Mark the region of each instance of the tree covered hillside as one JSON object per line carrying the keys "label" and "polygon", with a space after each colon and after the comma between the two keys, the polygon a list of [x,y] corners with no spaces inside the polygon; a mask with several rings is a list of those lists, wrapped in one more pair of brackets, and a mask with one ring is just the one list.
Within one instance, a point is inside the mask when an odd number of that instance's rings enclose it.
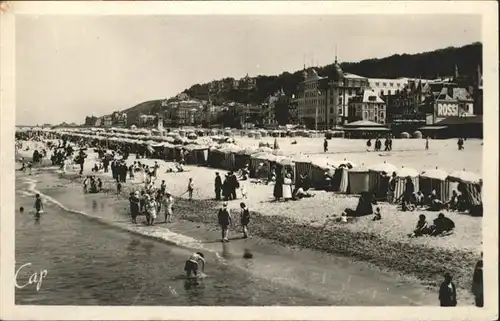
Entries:
{"label": "tree covered hillside", "polygon": [[[349,62],[341,63],[342,71],[372,78],[393,78],[404,77],[433,79],[439,76],[453,76],[456,64],[460,74],[470,85],[475,81],[478,65],[482,67],[482,46],[480,42],[460,47],[450,47],[433,51],[416,54],[398,54],[378,59],[369,59],[358,62]],[[297,88],[302,76],[302,71],[298,70],[293,73],[285,72],[279,75],[271,76],[256,76],[257,89],[252,91],[234,90],[219,93],[211,96],[212,101],[217,104],[226,101],[234,101],[242,103],[260,104],[268,97],[282,88],[286,94],[296,94]],[[130,120],[135,118],[140,113],[153,113],[161,109],[161,100],[154,100],[145,102],[126,110]],[[197,92],[208,91],[208,84],[195,84],[183,92],[195,98]],[[317,68],[319,74],[323,76],[330,76],[333,72],[335,66],[332,64]]]}

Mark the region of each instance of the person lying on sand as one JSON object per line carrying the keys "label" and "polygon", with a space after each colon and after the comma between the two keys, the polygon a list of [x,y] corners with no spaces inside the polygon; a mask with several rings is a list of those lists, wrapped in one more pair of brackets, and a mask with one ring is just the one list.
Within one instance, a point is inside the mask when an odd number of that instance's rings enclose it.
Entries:
{"label": "person lying on sand", "polygon": [[293,196],[294,201],[295,200],[299,200],[303,198],[310,198],[315,196],[313,193],[305,192],[303,188],[304,187],[299,187],[295,192]]}

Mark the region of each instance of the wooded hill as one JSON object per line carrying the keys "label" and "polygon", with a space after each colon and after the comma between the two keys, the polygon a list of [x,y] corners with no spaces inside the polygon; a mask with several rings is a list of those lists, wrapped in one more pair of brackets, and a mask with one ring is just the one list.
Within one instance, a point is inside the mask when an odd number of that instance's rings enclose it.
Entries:
{"label": "wooded hill", "polygon": [[[454,76],[455,66],[457,66],[462,79],[465,79],[466,85],[473,85],[476,79],[478,65],[482,68],[482,44],[478,42],[460,47],[452,47],[416,54],[398,54],[383,58],[363,60],[359,62],[349,62],[341,63],[342,71],[372,78],[394,78],[403,77],[431,79],[438,77]],[[220,93],[210,98],[216,105],[226,101],[233,101],[242,103],[259,104],[263,102],[271,95],[283,88],[286,94],[296,94],[297,88],[302,76],[302,71],[298,70],[293,73],[285,72],[277,76],[256,76],[257,89],[252,91],[234,90]],[[135,119],[139,113],[153,113],[161,110],[161,100],[144,102],[125,111],[130,119]],[[208,84],[195,84],[183,92],[191,96],[195,96],[195,92],[202,90],[208,90]],[[321,76],[330,76],[334,70],[334,63],[316,69]]]}

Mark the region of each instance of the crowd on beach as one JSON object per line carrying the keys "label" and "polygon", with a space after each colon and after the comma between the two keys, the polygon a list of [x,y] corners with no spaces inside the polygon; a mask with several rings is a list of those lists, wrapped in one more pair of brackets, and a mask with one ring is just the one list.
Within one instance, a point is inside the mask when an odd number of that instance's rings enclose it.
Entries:
{"label": "crowd on beach", "polygon": [[[168,189],[166,181],[157,179],[161,167],[156,160],[152,166],[140,163],[140,156],[128,166],[126,161],[129,155],[127,150],[107,151],[98,149],[98,160],[92,168],[93,175],[86,176],[83,182],[83,193],[98,193],[103,191],[103,183],[98,174],[111,172],[113,179],[116,183],[116,194],[122,194],[123,184],[130,180],[140,183],[128,195],[131,222],[138,225],[138,217],[145,216],[145,225],[154,226],[163,211],[163,223],[173,223],[176,200]],[[426,196],[421,190],[416,191],[411,177],[406,178],[404,191],[398,199],[394,197],[396,173],[391,174],[382,172],[381,179],[382,198],[394,204],[400,204],[403,211],[413,211],[425,208],[432,211],[450,210],[455,211],[462,211],[468,208],[466,191],[459,183],[457,191],[453,191],[451,199],[445,202],[439,198],[435,190]],[[240,169],[228,172],[223,176],[216,171],[214,181],[214,199],[223,202],[217,213],[217,221],[221,231],[221,242],[228,242],[229,227],[234,226],[231,211],[228,207],[228,202],[240,198],[244,201],[248,196],[244,187],[240,182],[249,180],[250,166],[247,162]],[[264,163],[258,163],[255,184],[273,185],[273,196],[275,201],[287,201],[313,197],[311,182],[307,174],[300,174],[297,180],[293,177],[294,172],[285,169],[283,173],[277,173],[277,168],[272,166],[269,172],[264,170]],[[51,152],[50,158],[52,165],[57,166],[65,173],[72,164],[79,165],[79,174],[83,175],[85,160],[87,156],[85,152],[86,147],[76,148],[64,140],[55,142],[50,141],[45,144],[46,148],[34,150],[32,160],[20,159],[22,165],[21,170],[31,170],[33,164],[37,164]],[[346,223],[353,217],[368,215],[373,215],[373,221],[384,221],[380,207],[373,208],[381,198],[379,193],[363,192],[359,197],[356,209],[347,209],[340,215],[339,222]],[[427,220],[426,216],[421,214],[414,230],[409,237],[432,236],[446,236],[453,232],[456,223],[441,212],[431,225]],[[451,276],[447,274],[438,294],[442,306],[456,306],[456,290]],[[240,202],[240,224],[244,238],[249,237],[250,210],[244,202]],[[193,178],[189,178],[184,193],[175,197],[179,198],[186,194],[188,200],[192,200],[195,184]],[[482,304],[482,284],[475,272],[474,290],[478,299],[477,304]],[[184,149],[180,154],[175,166],[176,171],[185,171]],[[327,188],[332,179],[331,173],[325,173],[325,185]],[[386,150],[392,150],[392,138],[385,141]],[[203,257],[198,254],[187,260],[199,262]],[[382,143],[378,138],[375,142],[375,149],[380,150]],[[21,141],[15,145],[20,149],[29,150],[29,146],[24,147]],[[328,151],[328,143],[325,138],[324,151]],[[463,142],[458,141],[459,149],[463,149]],[[481,267],[477,266],[476,270],[483,268],[481,259]],[[348,168],[349,164],[342,165]],[[370,140],[367,146],[371,146]]]}

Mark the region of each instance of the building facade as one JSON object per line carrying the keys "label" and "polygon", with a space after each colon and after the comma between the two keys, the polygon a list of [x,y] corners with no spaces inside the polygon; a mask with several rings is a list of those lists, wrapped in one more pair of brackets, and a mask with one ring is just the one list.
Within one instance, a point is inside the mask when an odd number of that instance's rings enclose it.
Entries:
{"label": "building facade", "polygon": [[304,125],[309,128],[317,128],[319,129],[326,126],[327,115],[328,89],[328,78],[319,76],[316,70],[312,68],[303,70],[303,80],[299,85],[297,96],[297,116],[299,124]]}
{"label": "building facade", "polygon": [[127,114],[122,112],[113,112],[111,116],[112,116],[114,126],[122,127],[126,127],[127,125]]}
{"label": "building facade", "polygon": [[371,89],[364,89],[362,94],[350,98],[349,104],[348,109],[349,107],[348,118],[349,122],[359,121],[360,120],[364,121],[368,121],[380,124],[386,124],[387,120],[386,103],[382,99],[377,92]]}
{"label": "building facade", "polygon": [[141,114],[138,118],[138,122],[140,127],[155,127],[157,124],[157,118],[155,115],[151,115]]}
{"label": "building facade", "polygon": [[107,116],[103,116],[102,121],[102,123],[101,123],[103,127],[112,127],[113,125],[113,119],[111,115],[105,115]]}

